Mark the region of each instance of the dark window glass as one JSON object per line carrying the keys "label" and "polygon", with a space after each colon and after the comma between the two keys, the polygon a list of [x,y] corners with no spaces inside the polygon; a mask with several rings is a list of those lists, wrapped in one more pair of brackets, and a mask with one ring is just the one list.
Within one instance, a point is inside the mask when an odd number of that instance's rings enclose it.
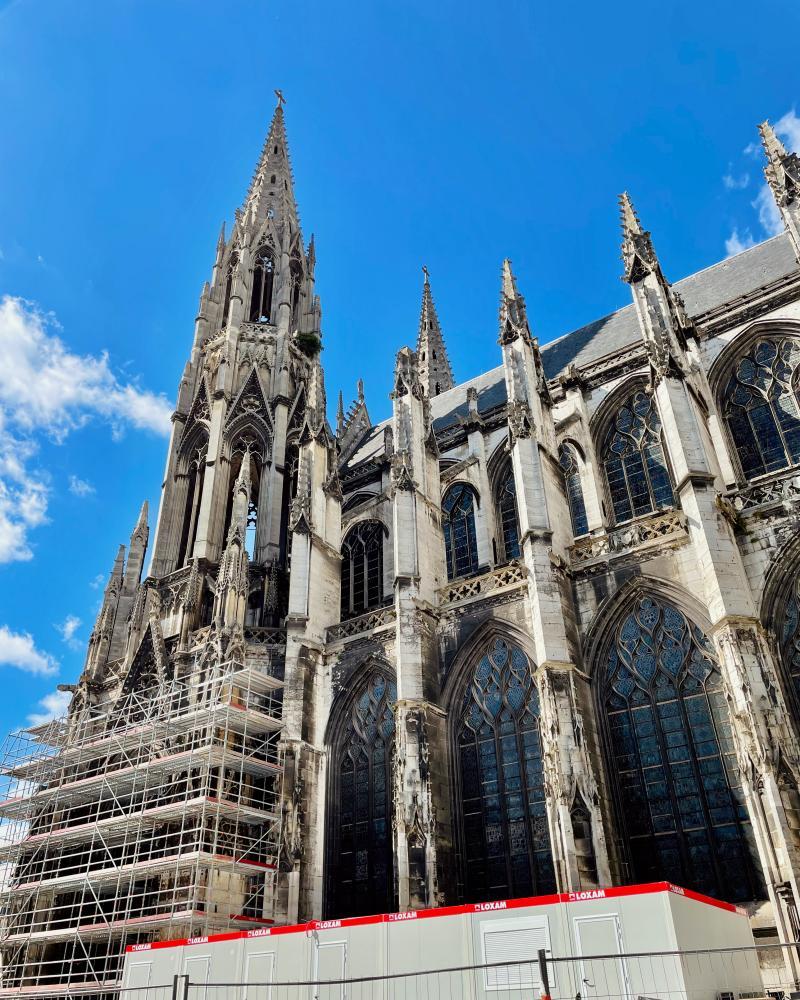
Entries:
{"label": "dark window glass", "polygon": [[498,481],[497,503],[502,537],[503,554],[506,561],[519,558],[520,554],[518,521],[516,501],[516,489],[513,471],[511,464],[507,463]]}
{"label": "dark window glass", "polygon": [[384,532],[382,524],[375,521],[364,521],[354,526],[346,535],[342,545],[341,590],[341,618],[345,619],[359,614],[382,603],[383,593],[383,550]]}
{"label": "dark window glass", "polygon": [[620,409],[606,437],[603,451],[604,465],[616,523],[620,523],[657,510],[674,506],[674,496],[662,446],[660,422],[652,396],[638,390]]}
{"label": "dark window glass", "polygon": [[332,916],[341,917],[387,912],[394,908],[392,849],[392,773],[391,766],[395,727],[394,706],[397,698],[396,685],[378,672],[370,676],[356,700],[337,744],[334,758],[338,774],[334,777],[335,791],[331,814],[335,821],[328,852],[328,911]]}
{"label": "dark window glass", "polygon": [[263,247],[256,254],[253,269],[251,304],[249,318],[250,322],[271,322],[271,315],[275,267],[273,255],[268,248]]}
{"label": "dark window glass", "polygon": [[787,603],[783,625],[783,633],[780,637],[781,641],[783,661],[790,680],[798,699],[797,704],[800,705],[800,597],[800,577],[794,583],[793,591]]}
{"label": "dark window glass", "polygon": [[462,853],[461,862],[462,898],[470,902],[552,893],[556,888],[545,802],[539,700],[527,656],[519,649],[497,638],[469,676],[456,723],[455,740],[459,771],[458,787]]}
{"label": "dark window glass", "polygon": [[290,264],[292,325],[295,327],[299,324],[300,318],[300,299],[303,275],[302,267],[300,263],[297,259],[292,259]]}
{"label": "dark window glass", "polygon": [[675,608],[643,596],[619,628],[606,664],[603,698],[610,739],[612,777],[617,786],[632,868],[630,881],[645,882],[665,879],[711,896],[735,902],[765,898],[763,880],[754,855],[752,830],[746,811],[723,686],[714,651],[705,635]]}
{"label": "dark window glass", "polygon": [[724,393],[724,412],[745,476],[749,479],[800,463],[800,413],[795,376],[800,358],[800,341],[787,338],[760,340],[738,363]]}
{"label": "dark window glass", "polygon": [[580,472],[574,449],[564,442],[559,449],[559,461],[563,474],[566,494],[570,511],[573,533],[576,537],[588,533],[588,522],[585,507]]}
{"label": "dark window glass", "polygon": [[471,488],[465,484],[459,482],[449,489],[442,502],[442,517],[445,542],[448,579],[453,579],[473,573],[478,569],[478,561],[474,511],[474,494]]}
{"label": "dark window glass", "polygon": [[238,254],[234,252],[230,258],[226,275],[225,293],[223,306],[222,321],[223,326],[227,323],[230,305],[232,289],[233,277],[239,262]]}

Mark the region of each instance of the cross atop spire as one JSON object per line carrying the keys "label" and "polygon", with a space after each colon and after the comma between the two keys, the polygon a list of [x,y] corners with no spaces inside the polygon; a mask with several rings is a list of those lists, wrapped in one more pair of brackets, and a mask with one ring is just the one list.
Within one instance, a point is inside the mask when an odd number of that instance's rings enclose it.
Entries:
{"label": "cross atop spire", "polygon": [[622,232],[622,258],[624,265],[623,280],[629,283],[637,282],[647,274],[657,271],[659,267],[649,231],[644,230],[627,192],[623,192],[619,197],[619,202]]}
{"label": "cross atop spire", "polygon": [[795,153],[788,152],[767,120],[758,126],[767,158],[764,174],[779,207],[785,207],[795,200],[800,192],[800,157]]}
{"label": "cross atop spire", "polygon": [[286,134],[283,107],[285,100],[280,90],[275,91],[278,100],[264,145],[242,209],[242,216],[246,222],[259,224],[267,217],[273,218],[279,223],[288,223],[293,231],[299,230],[299,221],[293,188],[293,180]]}
{"label": "cross atop spire", "polygon": [[424,282],[417,345],[417,355],[419,359],[419,376],[424,392],[430,398],[453,387],[454,380],[442,333],[431,292],[428,268],[423,265]]}

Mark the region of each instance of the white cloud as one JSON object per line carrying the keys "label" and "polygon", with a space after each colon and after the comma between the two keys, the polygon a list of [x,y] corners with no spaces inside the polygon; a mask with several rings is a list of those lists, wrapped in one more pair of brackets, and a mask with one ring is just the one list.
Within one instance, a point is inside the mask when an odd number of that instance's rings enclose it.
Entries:
{"label": "white cloud", "polygon": [[73,474],[69,476],[69,491],[73,494],[79,497],[86,497],[95,493],[95,488],[90,482],[81,479],[77,476]]}
{"label": "white cloud", "polygon": [[106,577],[102,573],[98,573],[93,579],[90,583],[90,588],[97,590],[103,587],[106,581]]}
{"label": "white cloud", "polygon": [[738,229],[735,228],[725,242],[725,250],[727,256],[732,256],[741,252],[755,245],[755,241],[749,230],[745,230],[743,234],[739,233]]}
{"label": "white cloud", "polygon": [[[79,355],[71,352],[61,339],[56,319],[22,298],[4,296],[0,301],[0,563],[31,559],[33,554],[28,539],[28,530],[46,522],[49,488],[46,474],[32,467],[32,460],[38,449],[38,436],[45,435],[61,443],[71,432],[98,418],[108,424],[117,440],[128,426],[165,435],[169,432],[171,407],[165,397],[140,388],[135,382],[122,382],[110,365],[108,355]],[[84,497],[91,486],[75,477],[70,480],[71,491]]]}
{"label": "white cloud", "polygon": [[68,709],[72,696],[71,692],[67,691],[56,690],[43,697],[38,704],[43,711],[30,713],[27,718],[29,725],[34,726],[42,725],[65,715]]}
{"label": "white cloud", "polygon": [[63,642],[73,649],[79,649],[82,644],[75,637],[75,633],[82,623],[80,618],[74,615],[69,614],[62,623],[54,626],[61,635]]}
{"label": "white cloud", "polygon": [[33,637],[28,633],[14,633],[6,626],[0,626],[0,665],[4,665],[16,667],[26,672],[41,675],[52,675],[58,672],[58,663],[51,655],[38,649],[35,644]]}
{"label": "white cloud", "polygon": [[757,211],[759,222],[766,236],[770,237],[777,235],[782,232],[784,227],[781,215],[769,186],[765,183],[761,187],[755,200],[751,203],[753,208]]}
{"label": "white cloud", "polygon": [[794,109],[792,109],[782,116],[773,126],[774,130],[783,140],[790,152],[800,153],[800,119],[796,114]]}
{"label": "white cloud", "polygon": [[752,141],[743,150],[743,154],[755,158],[760,157],[763,153],[763,148],[760,142]]}
{"label": "white cloud", "polygon": [[737,177],[732,172],[729,165],[729,172],[723,176],[722,181],[726,190],[743,190],[749,185],[750,179],[750,175],[746,172]]}

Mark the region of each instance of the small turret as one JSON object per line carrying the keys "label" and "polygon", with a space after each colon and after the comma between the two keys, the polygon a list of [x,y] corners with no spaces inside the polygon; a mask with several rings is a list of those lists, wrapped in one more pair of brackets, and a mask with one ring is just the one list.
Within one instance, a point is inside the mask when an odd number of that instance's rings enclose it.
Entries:
{"label": "small turret", "polygon": [[454,383],[452,371],[432,295],[427,267],[423,267],[424,278],[421,310],[417,343],[417,353],[420,379],[424,392],[430,398],[453,387]]}

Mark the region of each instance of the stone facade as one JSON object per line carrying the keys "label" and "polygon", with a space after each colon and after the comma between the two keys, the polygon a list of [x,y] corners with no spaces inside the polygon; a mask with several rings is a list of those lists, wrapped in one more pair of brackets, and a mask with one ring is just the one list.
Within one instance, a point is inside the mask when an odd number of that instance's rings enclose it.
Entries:
{"label": "stone facade", "polygon": [[[401,909],[663,878],[738,898],[765,939],[797,940],[800,833],[800,707],[795,676],[800,560],[800,425],[795,344],[800,352],[800,167],[763,125],[769,177],[787,232],[671,286],[626,194],[621,200],[624,274],[634,301],[626,308],[540,348],[508,260],[501,276],[498,368],[455,387],[426,271],[417,348],[397,352],[391,419],[373,426],[362,391],[330,428],[320,359],[321,309],[314,291],[315,248],[301,239],[280,104],[255,175],[230,236],[220,235],[211,281],[202,288],[192,352],[180,383],[149,576],[139,583],[147,523],[137,525],[130,557],[115,567],[74,704],[116,699],[136,658],[146,618],[162,656],[197,669],[209,647],[254,663],[268,654],[283,672],[281,850],[274,917],[289,922],[389,908]],[[769,440],[772,418],[777,442],[757,475],[748,466],[759,447],[735,438],[748,419],[758,441]],[[751,383],[764,392],[759,410],[744,399]]]}

